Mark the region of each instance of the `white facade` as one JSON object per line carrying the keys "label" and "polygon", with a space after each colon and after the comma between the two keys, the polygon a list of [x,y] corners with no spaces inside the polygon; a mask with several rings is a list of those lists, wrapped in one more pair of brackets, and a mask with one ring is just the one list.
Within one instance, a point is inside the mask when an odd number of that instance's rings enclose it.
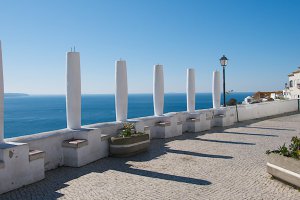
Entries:
{"label": "white facade", "polygon": [[295,71],[288,75],[289,81],[286,88],[283,90],[283,94],[285,98],[292,99],[296,99],[300,97],[300,66],[299,69]]}

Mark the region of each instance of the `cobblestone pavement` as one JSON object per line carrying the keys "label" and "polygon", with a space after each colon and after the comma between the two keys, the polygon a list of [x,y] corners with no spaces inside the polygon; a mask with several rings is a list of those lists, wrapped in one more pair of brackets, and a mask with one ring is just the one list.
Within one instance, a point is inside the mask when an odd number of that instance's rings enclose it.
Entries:
{"label": "cobblestone pavement", "polygon": [[215,128],[209,131],[200,133],[188,133],[176,138],[165,140],[153,140],[149,152],[130,158],[105,158],[80,168],[73,168],[63,167],[47,172],[45,180],[2,195],[0,199],[76,199],[178,199],[182,200],[189,199],[280,199],[288,200],[300,200],[300,191],[271,178],[266,171],[266,150],[276,148],[285,142],[289,143],[292,136],[300,136],[300,114],[296,114],[261,120],[253,120],[237,124],[227,128]]}

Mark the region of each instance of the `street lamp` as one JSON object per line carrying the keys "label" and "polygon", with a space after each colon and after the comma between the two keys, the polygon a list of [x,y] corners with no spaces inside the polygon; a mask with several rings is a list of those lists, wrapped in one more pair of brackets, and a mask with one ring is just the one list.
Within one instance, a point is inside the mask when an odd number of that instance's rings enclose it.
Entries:
{"label": "street lamp", "polygon": [[227,66],[228,60],[224,54],[220,59],[220,63],[223,68],[223,97],[224,107],[226,107],[226,99],[225,84],[225,66]]}

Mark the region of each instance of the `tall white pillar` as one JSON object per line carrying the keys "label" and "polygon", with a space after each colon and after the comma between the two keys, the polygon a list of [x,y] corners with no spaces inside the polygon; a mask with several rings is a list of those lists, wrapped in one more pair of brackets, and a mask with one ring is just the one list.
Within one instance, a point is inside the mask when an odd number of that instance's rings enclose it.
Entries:
{"label": "tall white pillar", "polygon": [[212,90],[213,106],[213,108],[220,108],[220,95],[221,97],[220,88],[220,72],[216,70],[216,71],[213,72]]}
{"label": "tall white pillar", "polygon": [[153,77],[154,75],[153,84],[153,96],[154,110],[154,114],[155,116],[159,116],[163,115],[164,103],[164,80],[163,69],[163,65],[156,65],[154,66]]}
{"label": "tall white pillar", "polygon": [[0,40],[0,143],[3,143],[4,141],[4,88],[3,71],[2,54],[1,42]]}
{"label": "tall white pillar", "polygon": [[126,61],[120,60],[121,61],[116,61],[115,66],[115,92],[115,103],[116,117],[116,121],[125,121],[127,120],[128,106],[128,91],[127,74]]}
{"label": "tall white pillar", "polygon": [[190,112],[195,112],[195,70],[191,68],[187,69],[187,85],[186,89],[187,95],[187,111]]}
{"label": "tall white pillar", "polygon": [[81,127],[81,82],[80,61],[80,53],[78,52],[67,52],[67,81],[66,79],[67,85],[66,103],[67,119],[67,127],[71,129],[80,129]]}

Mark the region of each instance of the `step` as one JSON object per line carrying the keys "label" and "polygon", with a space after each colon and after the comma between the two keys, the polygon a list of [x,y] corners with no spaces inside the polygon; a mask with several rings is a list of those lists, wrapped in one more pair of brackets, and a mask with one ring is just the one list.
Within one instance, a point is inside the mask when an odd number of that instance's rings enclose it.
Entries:
{"label": "step", "polygon": [[43,158],[45,157],[45,152],[44,152],[40,150],[29,150],[29,161],[31,161]]}
{"label": "step", "polygon": [[85,139],[69,139],[71,140],[67,140],[63,141],[62,146],[68,148],[82,148],[80,147],[86,146],[88,145],[88,141]]}

